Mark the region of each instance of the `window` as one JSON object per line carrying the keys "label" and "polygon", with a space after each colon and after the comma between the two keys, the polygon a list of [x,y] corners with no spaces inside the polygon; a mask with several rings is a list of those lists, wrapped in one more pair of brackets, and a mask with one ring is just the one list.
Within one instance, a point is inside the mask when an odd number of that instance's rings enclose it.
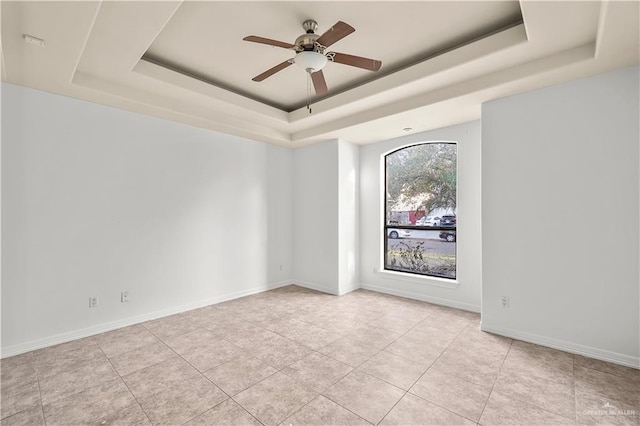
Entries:
{"label": "window", "polygon": [[457,183],[457,144],[448,142],[430,142],[405,147],[384,156],[385,179],[384,269],[408,273],[452,279],[456,279],[457,209],[456,203]]}

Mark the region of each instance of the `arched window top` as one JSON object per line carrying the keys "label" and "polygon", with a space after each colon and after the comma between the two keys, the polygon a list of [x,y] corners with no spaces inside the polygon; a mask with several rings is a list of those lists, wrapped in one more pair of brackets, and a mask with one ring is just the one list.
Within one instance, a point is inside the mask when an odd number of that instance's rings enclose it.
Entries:
{"label": "arched window top", "polygon": [[420,146],[431,145],[452,145],[457,146],[457,141],[435,140],[431,140],[433,141],[429,141],[413,142],[399,147],[393,148],[393,149],[382,154],[385,158],[386,157],[393,154],[399,151],[403,151],[403,150]]}
{"label": "arched window top", "polygon": [[399,148],[384,155],[385,182],[384,225],[385,236],[384,269],[402,272],[456,279],[457,203],[457,143],[436,141],[413,144]]}

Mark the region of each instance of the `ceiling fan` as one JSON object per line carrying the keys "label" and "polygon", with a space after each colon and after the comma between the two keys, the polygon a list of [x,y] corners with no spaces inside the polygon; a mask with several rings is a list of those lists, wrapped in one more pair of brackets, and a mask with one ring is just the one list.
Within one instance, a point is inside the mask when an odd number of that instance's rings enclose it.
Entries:
{"label": "ceiling fan", "polygon": [[310,75],[316,94],[321,95],[328,91],[322,68],[330,61],[373,71],[378,71],[382,65],[382,61],[336,52],[325,52],[328,47],[355,31],[353,27],[341,21],[338,22],[321,35],[314,34],[318,27],[317,22],[313,20],[305,20],[302,25],[305,33],[297,38],[293,44],[257,36],[247,36],[242,40],[295,50],[296,54],[293,58],[287,60],[254,77],[253,81],[260,82],[293,64],[298,65]]}

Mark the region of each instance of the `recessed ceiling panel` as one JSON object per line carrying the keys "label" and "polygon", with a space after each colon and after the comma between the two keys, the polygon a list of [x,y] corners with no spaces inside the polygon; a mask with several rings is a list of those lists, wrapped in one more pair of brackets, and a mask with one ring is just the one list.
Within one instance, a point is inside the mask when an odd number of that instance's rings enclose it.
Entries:
{"label": "recessed ceiling panel", "polygon": [[243,41],[244,36],[254,35],[291,43],[304,32],[301,23],[307,19],[317,20],[320,35],[338,21],[346,22],[355,28],[355,32],[332,45],[328,50],[382,60],[383,66],[377,73],[336,63],[328,63],[323,71],[330,91],[325,97],[339,93],[476,39],[523,20],[518,1],[470,2],[184,2],[158,36],[145,54],[145,58],[175,70],[201,79],[229,90],[287,111],[294,110],[304,105],[310,88],[306,73],[293,65],[260,82],[253,82],[252,78],[272,67],[295,56],[295,51],[291,50]]}

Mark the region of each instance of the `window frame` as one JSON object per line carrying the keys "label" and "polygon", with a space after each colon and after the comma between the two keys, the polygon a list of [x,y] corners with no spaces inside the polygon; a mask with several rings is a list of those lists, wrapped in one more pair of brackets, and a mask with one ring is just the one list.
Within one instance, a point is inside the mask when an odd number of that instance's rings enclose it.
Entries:
{"label": "window frame", "polygon": [[[381,200],[382,235],[381,254],[381,263],[380,272],[411,282],[429,280],[435,280],[441,282],[443,287],[457,286],[459,278],[458,239],[457,213],[458,199],[458,166],[459,150],[460,144],[456,141],[450,141],[433,140],[429,141],[412,142],[381,154],[381,167],[383,172],[381,182],[382,195]],[[387,220],[388,196],[387,186],[388,182],[388,176],[387,157],[399,151],[417,146],[430,144],[447,144],[456,146],[456,224],[454,227],[444,226],[392,225],[388,224]],[[455,246],[455,259],[456,265],[454,277],[401,270],[388,268],[387,263],[389,233],[389,229],[423,230],[434,231],[441,231],[443,230],[454,231],[456,235]],[[426,211],[424,215],[429,215]]]}

